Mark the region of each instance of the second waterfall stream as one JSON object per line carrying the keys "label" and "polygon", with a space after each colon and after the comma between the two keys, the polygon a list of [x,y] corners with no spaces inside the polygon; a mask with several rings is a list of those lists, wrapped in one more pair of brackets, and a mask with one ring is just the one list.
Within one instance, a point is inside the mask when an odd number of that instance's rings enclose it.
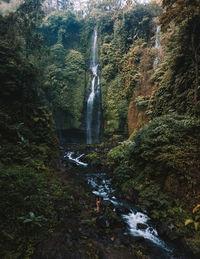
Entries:
{"label": "second waterfall stream", "polygon": [[99,72],[99,68],[97,56],[97,32],[98,31],[94,30],[92,38],[91,57],[90,65],[90,69],[92,74],[92,78],[90,87],[90,91],[87,100],[86,122],[86,143],[89,144],[95,143],[100,141],[99,140],[101,127],[101,90]]}

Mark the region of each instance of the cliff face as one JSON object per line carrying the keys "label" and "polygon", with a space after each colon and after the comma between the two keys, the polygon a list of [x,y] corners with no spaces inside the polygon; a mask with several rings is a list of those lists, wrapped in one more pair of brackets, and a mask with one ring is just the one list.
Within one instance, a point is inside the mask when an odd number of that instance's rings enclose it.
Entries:
{"label": "cliff face", "polygon": [[158,57],[154,57],[154,53],[155,49],[154,47],[145,47],[143,48],[138,46],[135,48],[135,52],[139,48],[140,57],[139,62],[137,74],[138,78],[138,82],[136,87],[133,92],[133,96],[132,97],[129,105],[127,118],[128,122],[128,132],[131,140],[137,131],[143,127],[143,126],[149,122],[152,117],[152,110],[155,100],[155,95],[157,91],[157,86],[152,83],[152,78],[154,71],[153,66],[153,62]]}
{"label": "cliff face", "polygon": [[[104,131],[105,135],[120,134],[127,134],[131,135],[133,131],[138,129],[148,121],[145,110],[149,104],[148,101],[151,97],[152,88],[151,77],[153,73],[153,62],[156,55],[157,54],[154,47],[155,38],[154,37],[156,25],[151,21],[155,14],[153,9],[147,9],[143,6],[137,6],[132,9],[119,13],[112,17],[106,16],[106,20],[105,24],[99,23],[100,39],[100,52],[102,95],[102,103],[104,119]],[[145,15],[145,19],[142,18],[141,14]]]}
{"label": "cliff face", "polygon": [[152,99],[153,98],[156,91],[156,87],[151,87],[145,88],[147,87],[140,86],[139,88],[134,91],[132,99],[129,105],[127,120],[128,120],[128,132],[131,140],[135,133],[135,132],[142,128],[143,126],[149,122],[148,113],[147,109]]}
{"label": "cliff face", "polygon": [[[98,37],[98,48],[100,68],[103,122],[104,136],[111,136],[114,134],[132,134],[133,130],[138,129],[148,121],[145,110],[151,95],[151,87],[150,78],[155,54],[152,50],[155,40],[153,36],[155,33],[155,26],[152,22],[153,17],[158,16],[157,6],[134,5],[132,9],[128,10],[127,9],[107,12],[103,9],[99,12],[102,7],[94,8],[90,18],[81,18],[68,11],[57,12],[53,12],[46,16],[41,28],[45,41],[49,47],[50,54],[48,58],[45,62],[46,74],[44,81],[44,88],[49,102],[52,107],[56,120],[57,128],[61,131],[74,129],[84,131],[85,125],[85,119],[86,101],[90,84],[91,76],[89,71],[90,55],[90,45],[92,32],[96,26]],[[56,1],[47,1],[49,5],[55,7]]]}
{"label": "cliff face", "polygon": [[[141,43],[133,49],[131,55],[133,62],[131,67],[136,73],[136,87],[132,90],[133,95],[129,105],[128,118],[128,128],[131,141],[121,145],[111,150],[108,156],[109,161],[113,167],[113,177],[116,184],[125,194],[129,198],[134,201],[148,211],[152,218],[162,221],[172,221],[178,234],[185,236],[185,241],[199,258],[200,246],[199,217],[199,181],[200,159],[199,155],[200,139],[199,131],[200,123],[200,94],[198,85],[199,77],[200,51],[200,37],[197,29],[200,25],[198,2],[182,1],[165,1],[166,10],[160,19],[162,28],[161,50],[157,51],[155,46],[150,49],[148,45],[143,48]],[[151,64],[155,64],[149,67],[151,52],[155,54]],[[183,10],[189,12],[190,19],[186,18],[186,15],[182,15]],[[155,62],[156,52],[160,52],[158,58],[159,62]]]}
{"label": "cliff face", "polygon": [[62,142],[66,140],[68,142],[84,142],[84,137],[85,125],[86,93],[88,92],[90,81],[90,74],[88,65],[90,57],[90,40],[93,29],[93,25],[90,26],[70,11],[61,11],[59,12],[53,12],[46,16],[41,27],[41,30],[44,40],[48,47],[49,54],[44,61],[45,75],[43,84],[47,100],[53,111],[53,114],[55,119],[59,137]]}

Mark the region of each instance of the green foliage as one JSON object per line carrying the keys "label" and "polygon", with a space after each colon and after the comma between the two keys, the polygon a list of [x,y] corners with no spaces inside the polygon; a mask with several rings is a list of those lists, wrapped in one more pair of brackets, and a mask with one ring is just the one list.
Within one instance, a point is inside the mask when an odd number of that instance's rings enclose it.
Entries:
{"label": "green foliage", "polygon": [[[52,199],[56,205],[57,209],[60,214],[61,218],[61,221],[65,216],[66,218],[66,213],[70,213],[75,212],[77,215],[80,211],[81,206],[79,202],[77,202],[79,199],[80,191],[79,186],[77,187],[75,186],[74,182],[70,182],[69,184],[64,185],[61,179],[52,179],[51,184],[51,197]],[[65,205],[63,207],[59,207],[59,205],[61,202]],[[77,188],[78,188],[79,191],[77,191]],[[83,195],[81,192],[81,196]]]}
{"label": "green foliage", "polygon": [[[154,177],[154,175],[167,175],[174,173],[185,176],[188,174],[195,176],[199,168],[198,163],[198,159],[199,127],[199,122],[189,117],[183,117],[175,115],[173,116],[165,116],[157,118],[150,123],[137,133],[136,134],[134,140],[135,142],[133,156],[137,155],[138,159],[137,163],[138,169],[140,168],[146,172],[149,176]],[[151,165],[156,168],[156,172],[153,168],[149,172],[150,166]],[[143,164],[140,163],[139,157],[143,159]]]}
{"label": "green foliage", "polygon": [[55,126],[51,114],[46,106],[41,83],[42,79],[41,56],[41,39],[37,29],[42,14],[40,1],[32,1],[26,0],[19,8],[17,12],[5,17],[0,17],[0,57],[1,61],[0,68],[1,92],[0,107],[0,140],[1,144],[0,149],[0,194],[1,198],[0,205],[1,209],[0,216],[1,223],[0,232],[0,257],[5,258],[28,258],[33,252],[34,246],[46,236],[52,229],[55,225],[56,221],[55,213],[52,202],[49,200],[48,181],[50,166],[55,158],[58,154],[58,143],[55,131]]}
{"label": "green foliage", "polygon": [[82,114],[84,100],[85,82],[85,62],[83,57],[81,53],[77,51],[73,50],[71,50],[65,59],[66,65],[66,69],[65,67],[67,82],[67,86],[62,89],[60,95],[61,93],[60,103],[62,111],[63,110],[69,113],[70,117],[74,118],[74,124],[80,125],[80,121]]}
{"label": "green foliage", "polygon": [[156,98],[155,116],[175,111],[181,114],[189,114],[193,116],[199,117],[200,112],[199,85],[199,75],[200,53],[200,37],[198,32],[200,17],[199,3],[198,1],[190,1],[186,0],[176,1],[167,1],[168,0],[162,2],[166,10],[161,17],[161,23],[163,31],[168,29],[171,33],[166,55],[160,67],[159,72],[161,76],[156,80],[159,82],[159,87]]}
{"label": "green foliage", "polygon": [[[122,183],[126,183],[127,185],[127,181],[131,179],[134,173],[132,168],[129,166],[125,164],[123,164],[114,169],[113,176],[113,180],[115,184],[115,186],[120,187]],[[126,186],[122,186],[123,191],[126,192]],[[113,156],[109,153],[109,158],[111,155],[113,160],[113,157],[116,159],[116,156]]]}
{"label": "green foliage", "polygon": [[51,13],[46,17],[45,18],[43,23],[41,27],[42,32],[45,38],[45,40],[50,46],[55,44],[58,42],[64,46],[66,48],[70,48],[74,45],[72,44],[77,44],[77,43],[79,39],[79,34],[81,26],[80,22],[79,22],[74,14],[69,11],[65,11],[61,12],[55,12]]}
{"label": "green foliage", "polygon": [[[0,175],[0,192],[1,200],[0,202],[1,212],[0,216],[1,220],[1,250],[2,256],[7,251],[11,251],[15,252],[15,255],[20,254],[26,255],[29,245],[34,246],[39,241],[47,235],[56,222],[53,206],[49,198],[49,194],[47,188],[48,177],[47,174],[42,174],[30,167],[14,165],[8,167],[1,164],[0,167],[1,174]],[[22,216],[30,214],[27,216]],[[40,215],[42,216],[35,216]]]}
{"label": "green foliage", "polygon": [[83,111],[85,89],[87,84],[88,76],[86,65],[89,59],[89,49],[88,47],[89,43],[88,38],[91,34],[92,28],[89,27],[90,23],[79,19],[72,13],[68,11],[61,12],[54,12],[50,14],[45,18],[41,28],[45,41],[47,41],[50,47],[50,53],[49,57],[46,57],[44,64],[46,71],[44,81],[44,88],[49,102],[53,107],[53,115],[59,123],[61,129],[75,128],[79,128],[81,123]]}
{"label": "green foliage", "polygon": [[[61,44],[57,44],[51,49],[53,64],[46,67],[47,73],[46,72],[45,88],[49,101],[53,105],[53,109],[55,117],[59,114],[63,117],[65,117],[65,123],[62,128],[75,127],[79,127],[82,114],[84,100],[85,82],[85,62],[83,57],[81,53],[74,50],[69,50],[68,55]],[[59,49],[60,56],[57,54]],[[56,57],[56,62],[54,57],[54,56]]]}
{"label": "green foliage", "polygon": [[[146,71],[152,69],[152,61],[151,54],[148,60],[144,54],[145,50],[149,53],[146,42],[149,42],[153,32],[151,24],[153,16],[158,13],[158,9],[156,12],[156,6],[152,5],[147,6],[135,4],[130,11],[125,9],[112,14],[112,12],[103,15],[98,22],[98,30],[100,35],[99,48],[100,55],[101,73],[102,105],[105,123],[104,126],[104,134],[109,135],[119,132],[126,132],[127,124],[127,116],[129,104],[133,94],[133,90],[142,83],[145,79],[149,77]],[[144,62],[142,66],[140,66],[140,61]]]}
{"label": "green foliage", "polygon": [[[175,114],[163,116],[155,119],[135,134],[132,142],[123,143],[110,151],[108,155],[108,163],[115,168],[113,174],[113,183],[124,192],[126,196],[134,201],[142,208],[149,211],[153,218],[166,219],[172,218],[176,223],[184,229],[184,225],[182,214],[186,216],[188,213],[186,209],[190,208],[193,202],[198,200],[199,194],[198,188],[200,164],[199,158],[200,128],[200,122],[190,117],[179,116]],[[181,201],[173,206],[175,197]],[[194,192],[196,193],[196,198],[192,197]],[[180,216],[182,219],[179,224]]]}
{"label": "green foliage", "polygon": [[126,121],[126,116],[128,109],[128,102],[127,102],[125,93],[124,88],[124,81],[123,77],[119,74],[115,79],[111,81],[108,87],[107,92],[107,105],[105,113],[105,119],[106,117],[107,123],[105,129],[105,134],[111,135],[115,132],[120,131],[124,132],[124,125]]}
{"label": "green foliage", "polygon": [[43,216],[34,216],[36,215],[32,212],[29,212],[29,217],[23,216],[18,218],[18,219],[23,221],[24,224],[29,223],[31,223],[33,226],[34,224],[40,227],[42,227],[42,223],[47,222],[45,221],[49,221]]}
{"label": "green foliage", "polygon": [[108,161],[111,166],[116,166],[120,164],[126,164],[129,160],[131,151],[133,147],[133,143],[131,142],[125,141],[120,145],[112,149],[111,150],[108,154],[108,158],[107,156]]}
{"label": "green foliage", "polygon": [[[157,80],[159,84],[158,92],[156,94],[156,101],[154,111],[154,116],[158,116],[162,114],[170,113],[175,111],[181,114],[188,114],[195,115],[195,108],[198,115],[198,107],[194,107],[194,99],[195,77],[195,67],[193,63],[191,50],[188,46],[190,45],[190,37],[186,36],[189,32],[189,27],[186,29],[177,29],[172,37],[169,42],[168,51],[167,55],[160,68]],[[178,45],[180,47],[174,47]]]}
{"label": "green foliage", "polygon": [[185,222],[185,226],[187,226],[189,224],[193,223],[194,227],[196,231],[199,230],[200,222],[199,223],[200,219],[200,211],[199,207],[200,209],[200,204],[199,204],[196,206],[195,207],[192,212],[193,212],[193,219],[187,219]]}
{"label": "green foliage", "polygon": [[90,162],[92,166],[96,166],[101,165],[101,155],[96,152],[93,152],[85,156],[85,159]]}

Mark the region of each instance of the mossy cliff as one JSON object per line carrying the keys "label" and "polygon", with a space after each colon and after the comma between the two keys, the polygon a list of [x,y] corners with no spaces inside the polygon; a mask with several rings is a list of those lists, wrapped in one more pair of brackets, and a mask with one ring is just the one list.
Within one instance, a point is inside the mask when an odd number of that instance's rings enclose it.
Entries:
{"label": "mossy cliff", "polygon": [[44,20],[41,27],[41,31],[45,40],[49,46],[49,55],[44,62],[45,68],[44,89],[49,103],[52,108],[57,127],[58,130],[77,129],[84,129],[85,105],[85,96],[88,90],[90,82],[89,64],[90,54],[90,40],[94,25],[76,16],[71,11],[64,11],[62,12],[54,12],[49,14]]}
{"label": "mossy cliff", "polygon": [[106,136],[114,134],[126,134],[131,133],[143,125],[147,121],[146,117],[142,115],[143,111],[138,115],[142,118],[140,122],[135,121],[139,126],[133,126],[131,112],[133,108],[134,99],[141,96],[148,99],[151,96],[152,88],[150,81],[150,77],[153,64],[153,59],[155,56],[155,50],[153,53],[152,46],[153,42],[152,39],[155,29],[155,25],[151,20],[160,13],[159,6],[152,4],[145,6],[137,4],[130,10],[125,8],[116,12],[113,16],[109,13],[105,14],[98,23],[100,38],[99,45],[101,72],[102,102],[102,106],[104,118],[104,132]]}
{"label": "mossy cliff", "polygon": [[[113,172],[113,182],[126,197],[148,212],[152,218],[158,219],[162,222],[172,222],[177,232],[185,237],[186,242],[198,256],[200,252],[199,215],[198,206],[200,197],[199,188],[199,175],[200,169],[199,146],[200,142],[199,127],[199,110],[200,98],[198,86],[199,75],[197,63],[199,67],[199,35],[196,29],[199,25],[199,11],[195,7],[197,2],[187,4],[191,16],[187,19],[180,15],[182,8],[180,3],[173,5],[173,12],[177,12],[177,16],[172,15],[169,1],[165,1],[163,5],[167,8],[161,17],[162,32],[160,41],[162,46],[158,51],[148,46],[142,49],[142,44],[133,50],[132,55],[135,61],[136,53],[140,54],[138,70],[139,83],[133,92],[133,97],[129,105],[128,120],[130,140],[115,148],[108,155],[108,160]],[[155,53],[160,61],[154,67],[150,61]]]}
{"label": "mossy cliff", "polygon": [[[50,13],[45,19],[41,27],[41,31],[45,40],[49,46],[49,55],[44,64],[46,68],[46,74],[44,82],[45,91],[48,99],[53,108],[54,115],[56,119],[58,128],[65,129],[84,129],[84,123],[86,104],[86,98],[91,79],[89,69],[91,35],[96,26],[98,33],[98,57],[100,65],[101,81],[102,105],[104,124],[104,135],[109,136],[113,134],[128,134],[128,125],[127,116],[134,88],[141,87],[141,80],[145,89],[151,87],[149,81],[151,75],[145,76],[147,70],[151,70],[155,54],[151,48],[154,43],[153,36],[155,32],[155,25],[153,22],[153,18],[159,15],[161,10],[157,4],[153,3],[146,6],[138,4],[129,9],[127,8],[106,12],[104,4],[97,4],[91,12],[89,17],[81,18],[69,11],[57,12]],[[148,89],[146,95],[150,96],[150,91]]]}

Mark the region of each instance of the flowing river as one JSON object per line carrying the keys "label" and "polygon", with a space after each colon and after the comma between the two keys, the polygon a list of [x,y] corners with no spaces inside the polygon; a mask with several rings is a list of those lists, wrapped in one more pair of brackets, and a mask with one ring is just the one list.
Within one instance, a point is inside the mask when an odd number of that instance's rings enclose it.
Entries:
{"label": "flowing river", "polygon": [[152,250],[150,258],[168,259],[166,258],[175,259],[186,259],[191,258],[179,252],[167,244],[160,238],[157,231],[148,215],[138,210],[131,205],[126,201],[117,198],[116,191],[112,188],[111,181],[107,176],[105,172],[99,173],[86,173],[90,171],[87,163],[80,161],[84,154],[79,154],[75,152],[66,152],[64,157],[79,167],[84,168],[86,172],[84,174],[85,179],[90,186],[93,194],[97,197],[101,197],[102,200],[112,203],[114,212],[116,210],[120,212],[120,216],[124,221],[127,225],[127,231],[124,231],[124,235],[130,235],[137,238],[138,237],[144,239],[144,244]]}

